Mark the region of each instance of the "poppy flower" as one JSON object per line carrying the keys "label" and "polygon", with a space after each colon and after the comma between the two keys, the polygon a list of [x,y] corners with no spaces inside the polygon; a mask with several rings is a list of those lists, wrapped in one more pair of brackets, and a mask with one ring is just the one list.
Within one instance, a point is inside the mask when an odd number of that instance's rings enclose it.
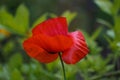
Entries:
{"label": "poppy flower", "polygon": [[49,63],[57,59],[59,55],[57,54],[60,52],[61,52],[62,60],[67,64],[74,64],[81,60],[83,58],[88,54],[88,50],[89,51],[85,41],[85,39],[81,31],[69,32],[68,31],[68,27],[67,22],[65,17],[59,17],[55,18],[49,19],[39,24],[33,28],[32,32],[32,36],[24,41],[23,44],[24,49],[30,57],[34,58],[40,62],[45,63]]}

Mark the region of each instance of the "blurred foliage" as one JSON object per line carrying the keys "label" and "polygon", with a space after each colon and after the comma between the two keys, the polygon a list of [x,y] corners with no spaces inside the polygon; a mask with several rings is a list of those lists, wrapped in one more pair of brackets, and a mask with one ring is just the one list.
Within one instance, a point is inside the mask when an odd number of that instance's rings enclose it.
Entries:
{"label": "blurred foliage", "polygon": [[[50,17],[56,17],[57,15],[53,13],[46,13],[37,18],[31,25],[30,22],[30,13],[29,11],[24,4],[21,4],[17,9],[14,15],[8,11],[5,7],[1,7],[0,10],[0,80],[63,80],[61,66],[61,65],[58,58],[54,63],[44,64],[40,63],[34,59],[30,59],[23,50],[22,47],[22,43],[25,38],[30,36],[31,34],[31,29],[36,25]],[[112,0],[114,1],[108,0],[94,0],[94,1],[99,8],[108,15],[110,15],[113,20],[113,24],[102,17],[97,18],[97,22],[101,24],[95,31],[91,34],[83,30],[82,31],[84,34],[90,51],[88,55],[78,63],[75,65],[69,65],[65,64],[66,73],[67,77],[68,80],[118,80],[120,79],[119,74],[120,76],[120,61],[118,60],[120,57],[120,16],[119,12],[120,8],[120,0]],[[99,45],[97,41],[98,40],[101,35],[103,37],[100,39],[106,39],[107,43],[108,46],[107,46],[110,51],[109,55],[108,56],[104,58],[101,54],[103,51],[104,47]],[[79,14],[76,12],[65,11],[59,16],[63,16],[66,17],[69,25],[77,16]],[[106,30],[103,35],[102,33],[105,28],[106,27],[108,28]]]}
{"label": "blurred foliage", "polygon": [[4,25],[8,30],[15,33],[15,34],[24,35],[28,29],[29,25],[28,26],[29,22],[29,13],[27,9],[24,5],[20,5],[17,10],[16,13],[16,15],[14,16],[8,12],[7,11],[4,7],[2,9],[1,7],[0,14],[0,24]]}

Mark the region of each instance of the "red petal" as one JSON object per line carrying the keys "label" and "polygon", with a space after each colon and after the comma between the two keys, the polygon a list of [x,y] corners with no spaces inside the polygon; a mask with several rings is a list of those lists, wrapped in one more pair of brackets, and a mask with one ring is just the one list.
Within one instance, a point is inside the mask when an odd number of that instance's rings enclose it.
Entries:
{"label": "red petal", "polygon": [[70,33],[71,38],[73,39],[74,45],[71,46],[71,48],[63,52],[62,57],[63,61],[65,61],[65,63],[70,64],[74,64],[78,62],[80,60],[85,57],[85,56],[88,52],[88,50],[84,37],[80,31],[77,31]]}
{"label": "red petal", "polygon": [[37,35],[36,35],[32,37],[31,38],[34,43],[39,45],[43,48],[49,52],[60,52],[66,50],[71,47],[73,43],[71,38],[68,36],[59,35],[55,36],[52,37],[41,34]]}
{"label": "red petal", "polygon": [[40,34],[40,33],[45,34],[51,36],[58,35],[63,34],[61,35],[66,35],[68,31],[67,25],[66,18],[62,17],[57,17],[59,18],[55,18],[49,19],[39,24],[32,30],[33,34],[33,35]]}
{"label": "red petal", "polygon": [[58,55],[56,52],[56,54],[54,53],[49,53],[39,46],[33,43],[32,42],[29,38],[28,40],[24,41],[23,46],[25,50],[30,57],[34,58],[39,61],[43,63],[49,63],[57,59]]}

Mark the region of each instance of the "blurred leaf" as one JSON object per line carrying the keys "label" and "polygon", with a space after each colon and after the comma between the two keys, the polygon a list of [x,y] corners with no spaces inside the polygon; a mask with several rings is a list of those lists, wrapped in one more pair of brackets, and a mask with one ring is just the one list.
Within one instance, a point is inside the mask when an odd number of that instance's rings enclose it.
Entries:
{"label": "blurred leaf", "polygon": [[[29,70],[29,73],[32,73],[32,77],[34,75],[39,80],[44,78],[44,80],[54,80],[55,79],[56,80],[57,77],[55,76],[55,74],[52,73],[51,71],[49,71],[45,68],[46,67],[44,64],[43,65],[41,64],[37,61],[33,59],[32,59],[33,62],[32,63],[30,63],[30,65],[29,65],[30,68],[29,68],[30,70]],[[44,66],[44,67],[43,67]]]}
{"label": "blurred leaf", "polygon": [[29,67],[29,65],[27,64],[23,64],[21,68],[22,73],[24,74],[28,74],[30,70]]}
{"label": "blurred leaf", "polygon": [[14,47],[14,42],[12,41],[8,41],[3,47],[2,52],[3,50],[3,54],[2,55],[7,58],[8,58],[8,56],[12,53],[10,52],[15,51],[13,50],[15,46]]}
{"label": "blurred leaf", "polygon": [[93,54],[100,54],[101,50],[102,52],[102,47],[98,46],[97,42],[91,38],[92,37],[85,32],[83,32],[84,35],[88,46],[90,50],[89,49],[90,52],[88,53]]}
{"label": "blurred leaf", "polygon": [[[76,65],[72,65],[64,64],[65,66],[66,74],[67,80],[74,80],[75,79],[75,75],[79,70],[77,66]],[[59,66],[61,66],[62,69],[61,63]],[[61,73],[63,72],[61,71],[60,69]],[[60,62],[59,61],[59,63],[60,63]]]}
{"label": "blurred leaf", "polygon": [[33,28],[40,23],[47,19],[48,14],[44,14],[41,16],[33,23],[32,28]]}
{"label": "blurred leaf", "polygon": [[108,42],[110,43],[108,44],[112,44],[112,41],[108,36],[104,35],[104,37],[107,41]]}
{"label": "blurred leaf", "polygon": [[10,78],[10,80],[24,80],[20,72],[20,71],[15,68],[12,72]]}
{"label": "blurred leaf", "polygon": [[6,36],[7,38],[10,34],[7,30],[3,29],[0,29],[0,34],[2,34]]}
{"label": "blurred leaf", "polygon": [[102,10],[107,13],[110,14],[112,14],[111,10],[112,6],[112,4],[110,0],[94,0],[94,1],[101,9]]}
{"label": "blurred leaf", "polygon": [[97,38],[100,34],[102,30],[102,29],[101,25],[93,34],[91,37],[91,39],[96,40]]}
{"label": "blurred leaf", "polygon": [[115,38],[115,34],[113,30],[111,29],[112,30],[107,30],[107,35],[113,39]]}
{"label": "blurred leaf", "polygon": [[0,80],[3,76],[3,69],[1,63],[0,66]]}
{"label": "blurred leaf", "polygon": [[8,12],[7,11],[4,7],[0,9],[0,24],[4,25],[8,31],[10,31],[12,33],[16,34],[16,33],[20,35],[24,35],[26,33],[26,29],[27,31],[29,24],[28,26],[29,22],[29,17],[28,19],[29,15],[28,10],[26,9],[24,5],[19,5],[21,6],[17,8],[19,9],[17,9],[15,18],[12,16],[14,15],[12,15]]}
{"label": "blurred leaf", "polygon": [[88,60],[82,59],[77,66],[81,69],[80,70],[84,72],[85,70],[86,72],[86,68],[87,69],[89,65],[87,61]]}
{"label": "blurred leaf", "polygon": [[0,24],[0,41],[1,41],[9,37],[10,37],[11,33],[5,28],[6,27]]}
{"label": "blurred leaf", "polygon": [[21,4],[17,9],[15,19],[14,17],[15,21],[15,22],[17,26],[15,27],[19,27],[18,28],[21,34],[22,33],[26,33],[28,29],[29,25],[29,12],[27,8],[26,9],[25,5]]}
{"label": "blurred leaf", "polygon": [[120,49],[120,42],[118,42],[117,45]]}
{"label": "blurred leaf", "polygon": [[0,39],[2,39],[1,35],[2,36],[5,37],[5,38],[10,36],[10,32],[2,25],[0,23]]}
{"label": "blurred leaf", "polygon": [[[117,54],[116,53],[118,50],[117,42],[115,41],[113,41],[110,45],[111,50],[115,52],[115,54],[114,56],[118,55]],[[118,57],[120,56],[117,56],[116,60]]]}
{"label": "blurred leaf", "polygon": [[7,65],[2,65],[2,70],[1,74],[2,72],[0,80],[9,80],[9,74],[10,74],[6,66]]}
{"label": "blurred leaf", "polygon": [[16,30],[16,26],[15,28],[16,25],[14,21],[14,19],[12,15],[8,12],[7,12],[6,8],[2,7],[0,10],[0,24],[4,25],[4,27],[5,27],[9,30],[15,32],[14,30]]}
{"label": "blurred leaf", "polygon": [[112,11],[113,15],[115,15],[119,14],[120,4],[120,0],[113,0],[113,4]]}
{"label": "blurred leaf", "polygon": [[20,68],[22,64],[23,60],[22,59],[22,55],[19,53],[14,54],[12,57],[11,55],[9,62],[8,60],[8,64],[11,70],[15,68]]}
{"label": "blurred leaf", "polygon": [[66,17],[68,24],[69,25],[73,19],[78,15],[76,14],[78,13],[74,12],[67,11],[65,12],[60,16]]}
{"label": "blurred leaf", "polygon": [[111,70],[113,67],[112,66],[108,69],[107,70],[107,66],[110,66],[108,64],[111,59],[110,58],[108,59],[109,58],[103,59],[102,56],[98,55],[93,55],[95,56],[91,55],[93,56],[90,55],[86,57],[88,58],[87,59],[90,65],[89,68],[90,69],[94,72],[97,72],[97,74],[102,74],[106,72]]}
{"label": "blurred leaf", "polygon": [[[54,72],[58,69],[56,68],[59,68],[61,67],[61,63],[60,65],[58,58],[57,60],[51,63],[47,64],[46,65],[47,69],[52,72]],[[53,71],[53,69],[54,69],[54,70]]]}
{"label": "blurred leaf", "polygon": [[114,69],[114,65],[112,64],[106,66],[106,71],[112,71],[110,70]]}
{"label": "blurred leaf", "polygon": [[116,16],[115,19],[115,24],[114,28],[115,32],[115,37],[119,42],[120,40],[120,16]]}
{"label": "blurred leaf", "polygon": [[57,16],[57,15],[52,13],[47,14],[52,18],[58,17]]}
{"label": "blurred leaf", "polygon": [[109,22],[99,18],[98,20],[97,18],[97,22],[102,24],[110,28],[112,28],[112,24],[109,23]]}
{"label": "blurred leaf", "polygon": [[31,73],[28,77],[28,80],[37,80],[38,79],[35,75]]}

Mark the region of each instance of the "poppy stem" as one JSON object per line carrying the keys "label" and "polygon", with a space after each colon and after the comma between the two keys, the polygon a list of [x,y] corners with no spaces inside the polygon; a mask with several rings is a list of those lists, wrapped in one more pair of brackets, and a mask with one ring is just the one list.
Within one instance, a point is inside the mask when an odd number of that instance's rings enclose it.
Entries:
{"label": "poppy stem", "polygon": [[60,59],[63,71],[64,79],[65,80],[66,80],[66,76],[64,64],[61,56],[61,55],[60,51],[58,54],[59,54]]}

